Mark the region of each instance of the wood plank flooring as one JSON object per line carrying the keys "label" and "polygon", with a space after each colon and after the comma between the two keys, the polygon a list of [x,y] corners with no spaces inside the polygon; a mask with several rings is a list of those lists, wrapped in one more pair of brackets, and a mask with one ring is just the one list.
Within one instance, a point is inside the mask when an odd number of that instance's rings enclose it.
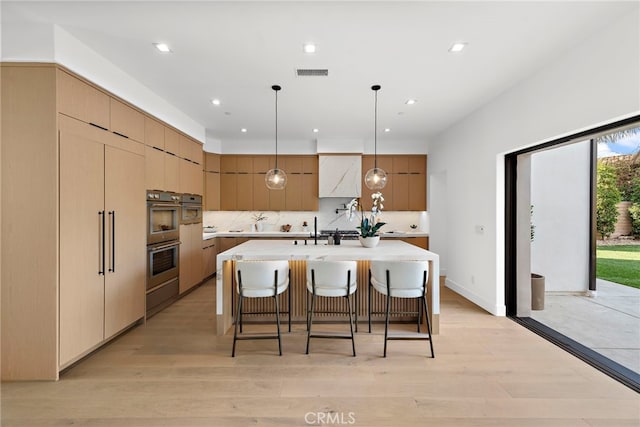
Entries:
{"label": "wood plank flooring", "polygon": [[[3,383],[1,392],[1,426],[182,426],[299,426],[312,425],[401,426],[501,426],[616,427],[640,425],[640,398],[638,394],[506,318],[493,317],[447,289],[442,287],[441,332],[434,339],[436,359],[428,358],[428,341],[390,341],[387,359],[382,358],[382,325],[376,323],[374,333],[368,334],[363,322],[356,338],[357,357],[351,357],[350,340],[311,340],[311,355],[304,355],[306,336],[303,325],[295,324],[293,333],[283,336],[283,356],[278,358],[276,340],[239,341],[236,358],[230,358],[232,335],[216,337],[214,309],[215,286],[212,280],[156,316],[67,371],[58,382],[33,382]],[[317,325],[314,330],[339,330],[347,325]],[[266,330],[268,326],[246,325],[247,330]],[[397,328],[409,330],[415,325],[393,325]]]}

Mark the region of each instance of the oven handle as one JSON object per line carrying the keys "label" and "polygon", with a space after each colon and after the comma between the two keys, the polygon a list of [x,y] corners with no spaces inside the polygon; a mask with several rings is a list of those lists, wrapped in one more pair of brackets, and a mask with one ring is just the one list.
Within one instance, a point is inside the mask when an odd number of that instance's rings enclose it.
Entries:
{"label": "oven handle", "polygon": [[181,206],[180,204],[168,203],[149,203],[147,206],[150,208],[180,208]]}
{"label": "oven handle", "polygon": [[182,243],[180,242],[172,242],[174,243],[165,244],[157,246],[148,247],[148,251],[151,252],[156,252],[158,251],[167,249],[178,246]]}

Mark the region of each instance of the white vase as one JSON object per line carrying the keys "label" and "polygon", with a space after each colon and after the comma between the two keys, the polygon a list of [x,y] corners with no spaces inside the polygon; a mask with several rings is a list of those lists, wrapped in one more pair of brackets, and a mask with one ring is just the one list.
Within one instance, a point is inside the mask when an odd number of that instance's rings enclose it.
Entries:
{"label": "white vase", "polygon": [[262,232],[263,230],[263,224],[260,222],[258,222],[254,225],[256,225],[256,231],[258,232]]}
{"label": "white vase", "polygon": [[362,246],[368,248],[372,248],[377,246],[380,240],[380,236],[369,237],[365,237],[359,236],[359,240]]}

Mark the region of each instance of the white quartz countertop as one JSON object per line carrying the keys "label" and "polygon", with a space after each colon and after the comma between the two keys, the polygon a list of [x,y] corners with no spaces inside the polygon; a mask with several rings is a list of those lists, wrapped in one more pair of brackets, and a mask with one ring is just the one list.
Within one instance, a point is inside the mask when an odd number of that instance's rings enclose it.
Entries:
{"label": "white quartz countertop", "polygon": [[402,241],[381,240],[377,247],[371,248],[365,248],[356,240],[347,240],[338,245],[328,245],[323,241],[315,245],[310,240],[306,246],[301,242],[295,245],[293,241],[280,240],[257,239],[248,241],[221,253],[217,255],[218,262],[234,259],[285,259],[294,260],[327,259],[368,260],[374,259],[429,260],[439,260],[439,255]]}
{"label": "white quartz countertop", "polygon": [[[261,239],[262,238],[270,239],[277,238],[296,238],[303,239],[307,238],[312,240],[313,238],[312,234],[308,232],[285,232],[269,231],[261,232],[239,231],[218,231],[214,233],[203,232],[203,241],[217,237],[244,237]],[[409,231],[405,232],[399,231],[395,231],[391,232],[384,232],[380,235],[385,238],[400,238],[423,237],[427,237],[430,235],[425,232],[417,232]]]}

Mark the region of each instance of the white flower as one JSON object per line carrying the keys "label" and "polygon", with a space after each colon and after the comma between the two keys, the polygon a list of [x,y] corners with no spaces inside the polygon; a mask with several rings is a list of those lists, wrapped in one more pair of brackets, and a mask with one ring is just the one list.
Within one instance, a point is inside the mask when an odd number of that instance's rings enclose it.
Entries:
{"label": "white flower", "polygon": [[350,222],[351,221],[352,221],[358,206],[358,202],[356,198],[354,198],[345,206],[346,208],[345,214]]}

